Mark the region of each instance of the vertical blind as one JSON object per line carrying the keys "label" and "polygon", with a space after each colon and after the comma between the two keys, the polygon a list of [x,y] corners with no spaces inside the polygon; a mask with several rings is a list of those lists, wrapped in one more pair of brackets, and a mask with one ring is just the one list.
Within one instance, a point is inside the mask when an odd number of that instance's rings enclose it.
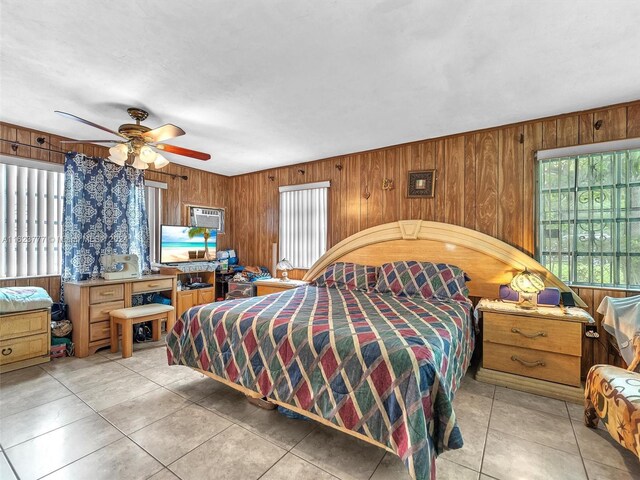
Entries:
{"label": "vertical blind", "polygon": [[538,167],[538,256],[542,264],[564,281],[571,284],[628,288],[640,288],[640,149],[626,149],[599,153],[588,153],[541,160]]}
{"label": "vertical blind", "polygon": [[64,185],[64,174],[56,168],[35,168],[20,165],[0,163],[0,278],[45,275],[56,275],[60,273],[61,258],[62,216]]}
{"label": "vertical blind", "polygon": [[329,182],[318,182],[308,184],[280,187],[280,259],[285,258],[292,264],[294,268],[309,269],[317,259],[325,253],[327,246],[328,194]]}
{"label": "vertical blind", "polygon": [[165,183],[145,181],[145,201],[149,226],[149,238],[150,246],[149,250],[151,262],[159,263],[160,257],[160,229],[162,222],[162,191],[168,187]]}

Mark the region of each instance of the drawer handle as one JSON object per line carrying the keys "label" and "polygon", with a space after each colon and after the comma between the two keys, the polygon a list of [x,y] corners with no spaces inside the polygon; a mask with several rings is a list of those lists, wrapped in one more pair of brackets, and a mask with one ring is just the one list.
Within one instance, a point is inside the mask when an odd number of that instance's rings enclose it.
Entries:
{"label": "drawer handle", "polygon": [[522,332],[519,328],[515,327],[512,327],[511,332],[519,334],[527,338],[532,339],[538,337],[546,337],[547,333],[543,331],[539,331],[535,333],[530,334]]}
{"label": "drawer handle", "polygon": [[111,290],[113,291],[101,292],[100,295],[103,296],[111,296],[115,294],[115,291]]}
{"label": "drawer handle", "polygon": [[523,360],[518,357],[514,355],[511,358],[512,361],[516,361],[527,367],[530,367],[545,366],[545,362],[540,360],[531,362],[529,361]]}
{"label": "drawer handle", "polygon": [[148,284],[148,287],[157,287],[160,285],[157,283],[150,284],[152,283]]}
{"label": "drawer handle", "polygon": [[11,355],[12,351],[12,348],[10,347],[8,348],[3,348],[1,352],[3,356],[7,356]]}

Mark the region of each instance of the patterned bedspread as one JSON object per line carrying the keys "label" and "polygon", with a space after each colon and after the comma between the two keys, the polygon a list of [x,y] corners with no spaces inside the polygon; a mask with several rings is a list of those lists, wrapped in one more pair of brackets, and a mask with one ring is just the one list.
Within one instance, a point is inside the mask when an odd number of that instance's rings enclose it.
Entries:
{"label": "patterned bedspread", "polygon": [[169,364],[181,364],[205,370],[271,398],[316,414],[341,427],[358,432],[391,448],[404,462],[411,477],[421,480],[435,479],[435,456],[445,450],[459,448],[463,443],[452,406],[453,396],[469,364],[474,344],[473,327],[470,312],[471,304],[463,301],[428,301],[382,294],[309,286],[261,297],[215,303],[192,308],[183,315],[167,338]]}

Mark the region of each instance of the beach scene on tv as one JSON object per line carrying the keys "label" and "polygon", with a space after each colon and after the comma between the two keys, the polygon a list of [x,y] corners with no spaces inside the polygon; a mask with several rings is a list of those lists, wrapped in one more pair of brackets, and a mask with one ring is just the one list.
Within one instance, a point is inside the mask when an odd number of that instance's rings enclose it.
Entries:
{"label": "beach scene on tv", "polygon": [[217,234],[216,230],[199,227],[175,226],[161,225],[161,263],[173,263],[195,261],[204,261],[215,260],[216,256],[216,252]]}

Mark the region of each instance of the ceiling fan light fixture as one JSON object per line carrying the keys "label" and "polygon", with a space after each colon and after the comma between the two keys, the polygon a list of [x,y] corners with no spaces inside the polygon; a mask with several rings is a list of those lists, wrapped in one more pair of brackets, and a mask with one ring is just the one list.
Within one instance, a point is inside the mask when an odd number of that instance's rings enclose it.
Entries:
{"label": "ceiling fan light fixture", "polygon": [[133,167],[137,169],[142,170],[148,169],[148,164],[142,161],[139,155],[136,155],[132,164],[132,168]]}
{"label": "ceiling fan light fixture", "polygon": [[109,148],[109,159],[113,162],[117,164],[122,166],[127,159],[129,153],[127,144],[122,143]]}
{"label": "ceiling fan light fixture", "polygon": [[156,160],[157,154],[153,149],[146,145],[142,146],[139,153],[139,157],[142,162],[147,163],[147,164],[152,163]]}
{"label": "ceiling fan light fixture", "polygon": [[166,166],[170,163],[165,157],[158,153],[156,153],[156,158],[154,164],[155,168],[160,169]]}

